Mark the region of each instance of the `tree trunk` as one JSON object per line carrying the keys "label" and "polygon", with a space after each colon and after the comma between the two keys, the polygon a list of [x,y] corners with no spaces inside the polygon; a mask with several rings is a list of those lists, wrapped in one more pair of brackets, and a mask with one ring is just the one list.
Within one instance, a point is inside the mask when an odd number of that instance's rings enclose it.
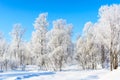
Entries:
{"label": "tree trunk", "polygon": [[114,51],[114,55],[113,64],[113,68],[116,69],[118,68],[118,58],[117,53],[118,52]]}
{"label": "tree trunk", "polygon": [[112,48],[112,42],[111,42],[110,55],[110,68],[111,72],[113,69],[117,69],[118,67],[118,58],[116,49],[115,48],[113,53]]}
{"label": "tree trunk", "polygon": [[105,60],[105,52],[104,45],[101,45],[101,62],[102,68],[105,68],[105,64],[104,66]]}
{"label": "tree trunk", "polygon": [[63,61],[63,56],[61,56],[59,62],[59,71],[62,71]]}
{"label": "tree trunk", "polygon": [[110,69],[112,72],[113,68],[113,59],[112,48],[112,43],[111,41],[110,53]]}
{"label": "tree trunk", "polygon": [[9,61],[5,60],[5,68],[7,72],[7,66],[8,62]]}

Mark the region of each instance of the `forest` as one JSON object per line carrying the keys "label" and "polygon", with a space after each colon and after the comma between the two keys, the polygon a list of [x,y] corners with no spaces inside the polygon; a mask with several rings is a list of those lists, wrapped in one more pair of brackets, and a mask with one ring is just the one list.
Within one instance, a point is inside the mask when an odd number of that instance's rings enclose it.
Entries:
{"label": "forest", "polygon": [[35,19],[34,24],[33,23],[34,29],[32,33],[31,32],[31,37],[29,41],[25,41],[24,37],[26,30],[20,25],[22,24],[14,24],[13,28],[10,33],[11,38],[10,42],[9,40],[8,42],[4,36],[4,32],[0,31],[0,71],[16,70],[19,67],[21,67],[21,70],[25,70],[26,65],[35,65],[39,66],[40,70],[51,71],[60,71],[67,65],[78,65],[80,69],[84,70],[91,69],[98,69],[98,67],[110,69],[111,71],[118,68],[120,61],[120,5],[118,4],[115,4],[111,5],[105,5],[100,7],[98,13],[98,20],[94,23],[90,21],[85,23],[82,34],[78,36],[76,36],[76,41],[72,41],[74,27],[72,23],[67,23],[67,20],[63,19],[58,19],[53,21],[52,29],[48,30],[49,24],[49,23],[47,19],[48,13],[40,13],[39,16]]}

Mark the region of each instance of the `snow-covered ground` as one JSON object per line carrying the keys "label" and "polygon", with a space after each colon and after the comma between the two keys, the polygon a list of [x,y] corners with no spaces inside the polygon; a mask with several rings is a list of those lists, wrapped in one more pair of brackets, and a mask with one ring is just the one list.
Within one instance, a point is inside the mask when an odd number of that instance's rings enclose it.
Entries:
{"label": "snow-covered ground", "polygon": [[45,71],[34,71],[36,70],[32,71],[12,71],[1,73],[0,74],[0,80],[119,80],[120,78],[120,69],[112,71],[112,72],[108,70],[104,69],[98,70],[89,70],[83,71],[82,69],[82,71],[77,69],[76,67],[69,67],[69,68],[62,71],[55,72]]}
{"label": "snow-covered ground", "polygon": [[102,79],[99,80],[109,80],[107,79],[112,80],[120,80],[120,67],[116,70],[111,71],[104,76],[100,78]]}

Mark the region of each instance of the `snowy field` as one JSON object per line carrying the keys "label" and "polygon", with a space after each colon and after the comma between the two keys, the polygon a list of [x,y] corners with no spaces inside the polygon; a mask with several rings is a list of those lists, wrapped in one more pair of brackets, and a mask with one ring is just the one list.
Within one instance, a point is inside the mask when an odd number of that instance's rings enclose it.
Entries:
{"label": "snowy field", "polygon": [[103,69],[99,70],[91,70],[81,71],[77,69],[74,67],[70,67],[70,68],[65,70],[56,72],[44,71],[35,71],[37,70],[31,71],[12,71],[1,73],[0,74],[0,80],[119,80],[120,78],[119,79],[120,73],[120,69],[112,71],[112,72],[108,70]]}

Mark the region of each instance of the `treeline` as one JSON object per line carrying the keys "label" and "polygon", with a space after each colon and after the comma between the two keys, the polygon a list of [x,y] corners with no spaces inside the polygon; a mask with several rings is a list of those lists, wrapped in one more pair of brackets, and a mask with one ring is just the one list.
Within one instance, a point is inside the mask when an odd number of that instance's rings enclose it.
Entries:
{"label": "treeline", "polygon": [[[120,5],[115,4],[108,6],[109,5],[102,6],[99,10],[99,17],[97,22],[96,23],[88,22],[85,24],[82,35],[78,37],[75,43],[72,42],[72,30],[73,26],[72,24],[68,24],[65,19],[60,19],[53,21],[53,27],[52,29],[48,31],[47,29],[49,25],[48,21],[47,20],[47,13],[43,13],[39,15],[36,19],[34,23],[34,30],[32,33],[31,39],[30,40],[26,42],[23,38],[25,31],[20,24],[15,24],[12,31],[10,33],[12,38],[10,42],[6,41],[2,33],[0,33],[0,70],[6,71],[7,70],[12,70],[16,69],[21,66],[25,67],[27,65],[36,65],[40,67],[40,69],[45,70],[49,70],[56,71],[60,70],[67,65],[76,64],[82,69],[96,69],[100,66],[103,68],[109,68],[109,66],[111,70],[116,69],[118,68],[120,52]],[[25,68],[21,68],[22,71]]]}

